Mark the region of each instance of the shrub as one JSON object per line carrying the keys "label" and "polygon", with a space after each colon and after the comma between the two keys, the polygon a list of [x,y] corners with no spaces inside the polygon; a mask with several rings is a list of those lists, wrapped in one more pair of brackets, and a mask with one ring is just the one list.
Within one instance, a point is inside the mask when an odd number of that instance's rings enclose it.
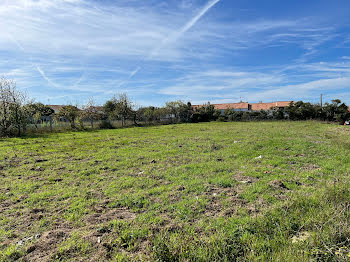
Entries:
{"label": "shrub", "polygon": [[224,116],[219,116],[221,117],[218,117],[217,121],[221,122],[225,122],[226,120]]}
{"label": "shrub", "polygon": [[106,120],[104,120],[99,124],[99,128],[102,129],[112,129],[114,128],[110,122]]}

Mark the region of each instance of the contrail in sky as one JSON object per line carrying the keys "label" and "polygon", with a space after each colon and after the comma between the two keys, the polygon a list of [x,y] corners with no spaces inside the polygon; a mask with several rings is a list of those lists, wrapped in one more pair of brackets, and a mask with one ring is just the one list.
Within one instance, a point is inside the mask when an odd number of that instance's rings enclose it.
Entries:
{"label": "contrail in sky", "polygon": [[202,16],[203,16],[216,4],[221,0],[212,0],[206,4],[200,12],[187,23],[177,32],[174,33],[166,38],[161,42],[159,46],[158,46],[152,51],[148,57],[148,58],[152,58],[157,52],[167,44],[173,42],[174,42],[184,34],[196,24]]}
{"label": "contrail in sky", "polygon": [[14,38],[12,34],[8,33],[7,35],[8,37],[18,48],[19,49],[24,52],[25,52],[25,50],[23,46]]}
{"label": "contrail in sky", "polygon": [[[51,85],[55,87],[56,88],[58,88],[58,85],[56,84],[48,78],[43,70],[42,70],[40,66],[32,62],[32,58],[30,58],[30,62],[34,68],[38,71],[41,77]],[[15,43],[15,44],[18,48],[19,49],[23,52],[27,51],[25,49],[17,39],[15,39],[11,33],[8,33],[8,37],[11,41]]]}
{"label": "contrail in sky", "polygon": [[[54,82],[48,77],[47,76],[43,69],[37,64],[32,61],[33,60],[31,56],[30,58],[30,62],[32,65],[38,72],[42,78],[46,81],[52,86],[56,88],[60,88],[60,86]],[[14,38],[12,34],[8,33],[8,37],[21,51],[25,53],[26,50],[25,49],[21,43]],[[78,84],[82,81],[84,77],[84,73],[82,73],[82,74],[78,80],[77,80],[73,86],[73,87],[77,87]]]}
{"label": "contrail in sky", "polygon": [[56,88],[59,88],[59,86],[52,81],[47,77],[45,73],[41,68],[40,66],[33,64],[36,68],[38,72],[39,72],[43,79],[47,81],[48,83]]}
{"label": "contrail in sky", "polygon": [[[163,39],[160,44],[153,49],[147,57],[146,59],[149,59],[154,57],[158,52],[161,49],[171,42],[175,42],[178,39],[196,24],[200,19],[203,16],[215,5],[221,0],[211,0],[203,7],[199,13],[188,22],[178,31]],[[142,66],[137,66],[134,71],[129,74],[128,80],[130,79],[140,71],[141,67]],[[125,83],[124,81],[119,87]]]}

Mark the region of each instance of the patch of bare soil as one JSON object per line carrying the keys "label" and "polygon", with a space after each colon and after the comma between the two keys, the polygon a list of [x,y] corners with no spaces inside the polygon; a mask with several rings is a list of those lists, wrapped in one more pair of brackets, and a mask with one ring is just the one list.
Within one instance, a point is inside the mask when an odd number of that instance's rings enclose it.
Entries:
{"label": "patch of bare soil", "polygon": [[2,215],[5,211],[6,210],[10,209],[10,208],[13,204],[14,203],[10,200],[3,200],[5,201],[1,201],[0,204],[0,212]]}
{"label": "patch of bare soil", "polygon": [[309,171],[317,170],[321,170],[322,169],[318,166],[314,164],[307,164],[305,165],[304,165],[302,169]]}
{"label": "patch of bare soil", "polygon": [[65,239],[69,238],[73,230],[71,226],[67,224],[56,229],[46,232],[41,236],[37,242],[27,248],[27,254],[23,257],[23,261],[52,261],[54,253],[56,253],[58,244],[65,240]]}
{"label": "patch of bare soil", "polygon": [[15,156],[11,158],[6,158],[6,156],[3,162],[5,164],[4,167],[8,166],[9,167],[14,167],[21,166],[26,159],[24,158],[20,158],[16,156]]}
{"label": "patch of bare soil", "polygon": [[33,162],[39,163],[46,162],[49,160],[40,158],[39,159],[35,159],[35,161]]}
{"label": "patch of bare soil", "polygon": [[88,215],[84,218],[85,222],[91,225],[105,223],[111,221],[115,219],[119,219],[132,220],[136,218],[136,214],[131,212],[126,208],[116,208],[105,211],[102,209],[96,209],[96,213]]}
{"label": "patch of bare soil", "polygon": [[272,188],[282,190],[289,190],[288,188],[282,181],[278,180],[274,180],[269,183],[269,184]]}
{"label": "patch of bare soil", "polygon": [[[23,195],[19,197],[14,201],[10,199],[5,200],[0,202],[0,214],[4,214],[5,212],[6,211],[11,210],[16,204],[21,202],[25,200],[27,197],[27,195]],[[10,192],[10,196],[12,195]]]}
{"label": "patch of bare soil", "polygon": [[[95,213],[87,215],[83,220],[87,225],[81,229],[82,231],[86,230],[87,234],[84,240],[90,242],[96,251],[93,257],[83,260],[86,261],[104,261],[108,256],[108,249],[103,244],[102,236],[105,232],[96,231],[96,225],[106,223],[115,219],[121,219],[132,220],[136,218],[136,214],[133,213],[126,208],[104,209],[100,207],[95,209]],[[27,254],[24,256],[23,261],[52,261],[57,252],[57,248],[60,243],[70,237],[73,231],[78,229],[67,223],[68,224],[59,225],[54,229],[45,233],[32,245],[27,248]],[[45,210],[39,209],[34,209],[30,211],[31,215],[31,218],[37,218],[36,216],[40,215]],[[77,262],[81,260],[73,260]]]}
{"label": "patch of bare soil", "polygon": [[[247,202],[239,198],[238,195],[239,187],[235,188],[226,188],[212,187],[207,193],[209,200],[204,213],[206,217],[219,217],[231,215],[233,214],[240,208],[247,205]],[[226,196],[225,203],[230,202],[229,206],[222,206],[222,200],[223,202],[222,196]]]}
{"label": "patch of bare soil", "polygon": [[289,183],[293,183],[297,185],[298,186],[303,186],[304,184],[297,180],[290,180],[286,181]]}
{"label": "patch of bare soil", "polygon": [[243,184],[251,184],[258,181],[260,179],[253,177],[238,175],[234,177],[236,181],[237,181]]}

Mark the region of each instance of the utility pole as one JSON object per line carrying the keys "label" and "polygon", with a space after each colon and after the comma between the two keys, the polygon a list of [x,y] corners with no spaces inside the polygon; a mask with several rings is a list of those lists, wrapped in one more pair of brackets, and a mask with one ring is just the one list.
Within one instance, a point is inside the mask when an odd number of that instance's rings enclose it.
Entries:
{"label": "utility pole", "polygon": [[323,107],[323,94],[321,94],[320,96],[321,106],[321,110]]}

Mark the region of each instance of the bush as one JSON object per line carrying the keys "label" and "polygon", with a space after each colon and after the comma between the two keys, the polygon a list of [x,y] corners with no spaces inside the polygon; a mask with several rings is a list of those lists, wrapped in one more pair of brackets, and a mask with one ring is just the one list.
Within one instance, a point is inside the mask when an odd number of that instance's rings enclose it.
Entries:
{"label": "bush", "polygon": [[217,120],[217,121],[221,122],[225,122],[226,120],[224,116],[219,116]]}
{"label": "bush", "polygon": [[110,122],[106,120],[104,120],[99,124],[99,128],[102,129],[112,129],[114,128]]}

